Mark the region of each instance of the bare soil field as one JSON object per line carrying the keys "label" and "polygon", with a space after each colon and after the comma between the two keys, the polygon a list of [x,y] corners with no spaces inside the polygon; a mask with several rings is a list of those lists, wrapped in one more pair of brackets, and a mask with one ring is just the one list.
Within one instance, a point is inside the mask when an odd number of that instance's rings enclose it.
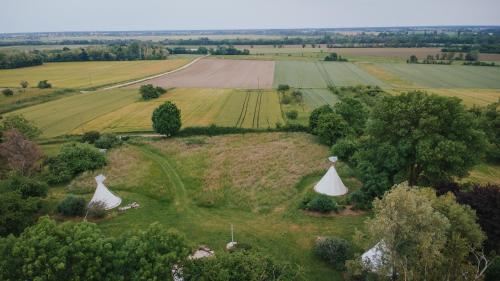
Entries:
{"label": "bare soil field", "polygon": [[204,59],[202,59],[189,67],[180,71],[130,86],[136,88],[143,84],[151,84],[168,88],[176,87],[183,88],[225,88],[248,89],[270,89],[273,85],[275,62],[271,61],[245,60]]}

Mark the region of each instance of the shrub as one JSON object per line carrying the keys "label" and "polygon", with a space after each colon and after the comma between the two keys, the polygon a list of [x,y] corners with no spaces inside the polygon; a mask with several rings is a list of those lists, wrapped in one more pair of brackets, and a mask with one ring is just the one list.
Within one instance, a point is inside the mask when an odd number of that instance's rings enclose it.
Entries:
{"label": "shrub", "polygon": [[293,98],[294,96],[295,101],[299,103],[302,102],[303,98],[303,96],[302,92],[298,90],[294,90],[292,93]]}
{"label": "shrub", "polygon": [[94,146],[95,144],[95,147],[103,149],[110,149],[114,147],[120,146],[122,143],[121,139],[116,136],[117,135],[111,134],[103,134],[99,139],[95,141]]}
{"label": "shrub", "polygon": [[88,208],[88,216],[92,218],[101,218],[105,217],[106,213],[105,204],[104,202],[94,202],[90,204]]}
{"label": "shrub", "polygon": [[163,135],[170,136],[174,135],[180,130],[181,126],[181,112],[173,102],[168,101],[154,110],[152,117],[153,127],[156,132]]}
{"label": "shrub", "polygon": [[145,84],[147,85],[142,85],[139,90],[140,93],[143,99],[147,100],[157,98],[161,95],[167,92],[166,91],[164,88],[160,87],[155,87],[151,84]]}
{"label": "shrub", "polygon": [[336,237],[325,237],[325,238],[317,240],[314,246],[313,251],[316,256],[321,259],[325,261],[339,270],[343,270],[345,265],[345,261],[349,259],[352,255],[351,245],[346,240]]}
{"label": "shrub", "polygon": [[357,150],[359,144],[358,143],[355,139],[347,137],[348,138],[343,138],[339,140],[332,146],[331,150],[332,154],[336,155],[340,159],[344,161],[349,162],[354,154]]}
{"label": "shrub", "polygon": [[346,121],[339,114],[333,113],[326,113],[319,116],[319,118],[317,122],[317,126],[315,132],[323,143],[328,145],[332,145],[342,138],[346,136],[350,133],[350,128]]}
{"label": "shrub", "polygon": [[288,118],[292,120],[293,120],[297,119],[298,115],[298,111],[296,110],[290,110],[292,111],[288,111],[285,113],[287,118]]}
{"label": "shrub", "polygon": [[312,195],[310,194],[305,196],[301,203],[299,207],[302,209],[323,213],[327,213],[333,211],[337,212],[339,209],[337,204],[332,198],[328,196],[323,194],[318,194],[316,193]]}
{"label": "shrub", "polygon": [[45,182],[26,177],[19,175],[14,175],[3,182],[2,186],[2,190],[14,191],[18,191],[22,196],[25,199],[29,197],[45,197],[47,194],[48,186]]}
{"label": "shrub", "polygon": [[[32,197],[25,199],[24,200],[19,192],[5,192],[0,195],[0,236],[5,236],[10,234],[19,235],[24,229],[26,227],[36,223],[39,211],[42,205],[40,199]],[[2,261],[0,261],[0,266],[5,257],[6,256],[2,256]],[[0,242],[0,249],[2,248]]]}
{"label": "shrub", "polygon": [[62,147],[58,155],[47,160],[49,175],[49,181],[52,183],[60,183],[68,181],[78,174],[85,171],[98,169],[106,165],[106,160],[103,154],[91,146],[84,144],[70,144]]}
{"label": "shrub", "polygon": [[13,96],[14,93],[11,89],[7,88],[2,90],[2,94],[7,97],[8,96]]}
{"label": "shrub", "polygon": [[97,131],[88,131],[90,132],[85,132],[82,137],[81,142],[86,143],[92,144],[100,138],[100,133]]}
{"label": "shrub", "polygon": [[60,202],[57,207],[57,212],[65,216],[81,216],[85,215],[85,211],[86,207],[85,201],[83,198],[71,195],[69,195]]}
{"label": "shrub", "polygon": [[26,119],[21,115],[17,115],[13,114],[15,115],[10,115],[3,118],[2,122],[0,125],[0,132],[3,132],[14,129],[16,130],[29,139],[33,139],[38,137],[42,133],[40,129],[37,127],[30,121]]}
{"label": "shrub", "polygon": [[39,81],[38,84],[38,88],[43,89],[52,88],[52,85],[50,83],[49,84],[47,80],[41,80],[43,81]]}

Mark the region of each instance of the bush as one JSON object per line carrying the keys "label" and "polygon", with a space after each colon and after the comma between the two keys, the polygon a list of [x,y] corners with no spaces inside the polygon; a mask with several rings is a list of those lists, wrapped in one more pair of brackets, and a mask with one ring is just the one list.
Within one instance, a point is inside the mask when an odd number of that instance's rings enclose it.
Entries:
{"label": "bush", "polygon": [[3,182],[2,186],[2,190],[7,191],[18,191],[22,196],[25,199],[29,197],[46,197],[48,189],[48,185],[44,182],[33,179],[19,175],[14,175]]}
{"label": "bush", "polygon": [[299,103],[302,102],[303,98],[303,96],[302,92],[298,90],[294,90],[292,93],[293,98],[294,96],[295,101]]}
{"label": "bush", "polygon": [[47,80],[41,80],[43,81],[39,81],[38,86],[38,88],[43,89],[52,88],[52,85],[50,83],[49,84]]}
{"label": "bush", "polygon": [[[5,236],[10,234],[19,235],[24,229],[26,227],[36,223],[39,211],[42,205],[40,199],[32,197],[25,199],[24,200],[19,192],[5,192],[0,195],[0,236]],[[2,259],[6,258],[2,255]],[[1,248],[1,242],[0,244],[0,250]]]}
{"label": "bush", "polygon": [[314,246],[313,251],[316,256],[321,259],[325,261],[339,270],[343,270],[345,266],[345,261],[349,259],[352,255],[351,245],[346,240],[336,237],[325,237],[325,238],[317,240]]}
{"label": "bush", "polygon": [[349,138],[343,138],[339,140],[332,146],[331,150],[332,154],[337,156],[343,161],[349,162],[356,151],[357,151],[359,143],[354,139],[352,138],[347,137]]}
{"label": "bush", "polygon": [[52,183],[62,183],[70,180],[78,174],[85,171],[98,169],[106,165],[106,160],[103,154],[93,147],[86,144],[70,144],[62,147],[58,155],[47,160],[49,175],[49,181]]}
{"label": "bush", "polygon": [[7,97],[9,96],[13,96],[14,93],[11,89],[7,88],[2,90],[2,94]]}
{"label": "bush", "polygon": [[292,111],[288,111],[285,113],[287,118],[288,118],[292,120],[293,120],[297,119],[298,115],[298,111],[296,110],[290,110]]}
{"label": "bush", "polygon": [[90,203],[88,210],[88,216],[92,218],[104,218],[106,214],[105,203],[103,202],[95,202],[91,204]]}
{"label": "bush", "polygon": [[143,99],[147,100],[157,98],[163,94],[167,92],[166,91],[164,88],[160,87],[155,87],[151,84],[145,84],[147,85],[142,85],[139,90],[140,93]]}
{"label": "bush", "polygon": [[350,133],[350,128],[347,122],[339,115],[335,113],[326,113],[319,116],[316,127],[315,132],[323,143],[328,145],[332,145],[336,143],[340,139],[346,136]]}
{"label": "bush", "polygon": [[57,212],[65,216],[81,216],[85,215],[86,205],[85,201],[83,198],[74,196],[73,195],[69,195],[60,202],[57,207]]}
{"label": "bush", "polygon": [[299,207],[306,210],[323,213],[328,213],[332,211],[338,212],[339,208],[336,202],[332,198],[328,196],[323,194],[318,194],[316,193],[312,195],[310,194],[305,196],[301,203]]}
{"label": "bush", "polygon": [[110,149],[114,147],[120,146],[122,143],[121,139],[116,136],[117,135],[111,134],[103,134],[99,139],[95,141],[94,146],[101,149]]}
{"label": "bush", "polygon": [[100,133],[97,131],[88,131],[90,132],[85,132],[82,137],[81,142],[85,143],[94,144],[100,137]]}
{"label": "bush", "polygon": [[170,136],[174,135],[180,130],[181,126],[181,112],[173,102],[168,101],[154,110],[152,117],[153,127],[156,132],[163,135]]}
{"label": "bush", "polygon": [[285,95],[284,94],[280,101],[282,104],[290,104],[291,102],[291,98],[289,96]]}

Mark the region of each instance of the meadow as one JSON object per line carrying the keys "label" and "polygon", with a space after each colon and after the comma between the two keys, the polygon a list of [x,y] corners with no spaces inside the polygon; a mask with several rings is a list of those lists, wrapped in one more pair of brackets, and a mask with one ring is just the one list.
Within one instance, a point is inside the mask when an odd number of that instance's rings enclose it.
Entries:
{"label": "meadow", "polygon": [[97,87],[141,78],[169,71],[180,67],[191,61],[191,58],[186,57],[166,60],[136,61],[108,61],[78,62],[48,63],[38,66],[14,69],[8,69],[0,70],[0,87],[19,87],[20,81],[24,80],[28,81],[31,87],[36,87],[37,83],[42,80],[48,80],[54,88],[75,88],[84,89]]}
{"label": "meadow", "polygon": [[[234,225],[236,241],[245,243],[281,261],[300,264],[309,280],[343,280],[340,273],[313,257],[311,247],[318,235],[336,235],[351,240],[356,229],[362,229],[366,214],[358,214],[327,216],[312,216],[296,208],[306,192],[310,192],[328,166],[328,148],[317,143],[312,136],[300,133],[262,133],[253,134],[207,137],[180,138],[157,141],[140,141],[138,145],[127,145],[108,153],[109,165],[102,171],[107,177],[107,185],[127,203],[135,201],[142,207],[122,213],[113,213],[108,218],[97,222],[103,230],[114,235],[133,229],[140,229],[155,221],[181,231],[193,245],[206,244],[217,252],[223,250],[230,237],[230,224]],[[68,186],[70,192],[90,197],[95,187],[94,176],[101,171],[81,175]],[[359,188],[359,184],[348,167],[340,164],[338,169],[347,186],[353,190]],[[50,196],[50,200],[57,200],[62,194],[55,189]]]}

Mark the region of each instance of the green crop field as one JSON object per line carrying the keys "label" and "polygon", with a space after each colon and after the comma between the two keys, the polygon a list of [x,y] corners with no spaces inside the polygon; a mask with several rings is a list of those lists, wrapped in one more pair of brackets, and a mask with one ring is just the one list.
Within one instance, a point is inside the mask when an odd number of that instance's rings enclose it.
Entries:
{"label": "green crop field", "polygon": [[207,126],[212,124],[250,128],[263,128],[274,127],[277,122],[282,122],[278,96],[275,91],[247,91],[227,89],[176,89],[169,92],[158,99],[147,101],[141,100],[137,89],[117,89],[106,91],[100,91],[74,95],[15,111],[8,114],[20,114],[31,120],[42,129],[44,137],[52,137],[60,135],[79,133],[92,130],[117,132],[140,131],[151,131],[151,115],[154,109],[167,100],[175,102],[181,110],[183,126]]}
{"label": "green crop field", "polygon": [[288,84],[293,87],[298,88],[326,88],[330,85],[341,86],[347,86],[351,85],[364,84],[384,86],[384,83],[363,70],[356,65],[351,63],[325,62],[287,61],[280,61],[276,63],[274,86],[281,84]]}
{"label": "green crop field", "polygon": [[[217,252],[224,250],[225,245],[230,239],[230,225],[234,224],[235,238],[238,242],[250,244],[254,248],[272,256],[281,261],[300,264],[310,280],[343,280],[340,273],[313,257],[311,248],[317,236],[334,235],[351,240],[356,229],[362,229],[366,215],[361,213],[346,215],[340,214],[333,216],[312,216],[296,208],[306,192],[310,191],[328,167],[328,148],[317,143],[312,136],[300,133],[260,133],[252,134],[206,137],[176,138],[163,141],[153,141],[137,146],[128,145],[110,152],[107,156],[109,163],[102,172],[107,176],[106,185],[124,200],[123,205],[135,201],[140,204],[140,208],[114,215],[98,222],[105,232],[115,235],[133,229],[140,229],[154,222],[180,230],[193,245],[205,244]],[[95,188],[94,176],[101,171],[83,174],[69,185],[69,190],[90,198]],[[346,185],[353,190],[359,189],[359,183],[352,175],[352,171],[342,163],[338,163],[338,170]],[[49,198],[56,201],[64,193],[52,188]]]}
{"label": "green crop field", "polygon": [[302,91],[303,93],[303,98],[306,105],[310,111],[311,111],[316,108],[326,104],[330,105],[334,105],[338,100],[338,96],[334,95],[330,90],[326,89],[306,89]]}
{"label": "green crop field", "polygon": [[464,65],[434,65],[412,64],[394,64],[382,63],[375,66],[381,68],[385,71],[404,80],[409,81],[418,87],[433,88],[478,88],[489,89],[500,88],[500,67],[462,66]]}
{"label": "green crop field", "polygon": [[78,62],[48,63],[40,66],[0,70],[0,87],[19,87],[20,81],[25,80],[29,82],[31,87],[36,87],[39,80],[48,80],[54,88],[90,88],[131,80],[169,71],[181,67],[189,62],[190,58],[180,58],[176,59],[162,60],[140,61]]}

